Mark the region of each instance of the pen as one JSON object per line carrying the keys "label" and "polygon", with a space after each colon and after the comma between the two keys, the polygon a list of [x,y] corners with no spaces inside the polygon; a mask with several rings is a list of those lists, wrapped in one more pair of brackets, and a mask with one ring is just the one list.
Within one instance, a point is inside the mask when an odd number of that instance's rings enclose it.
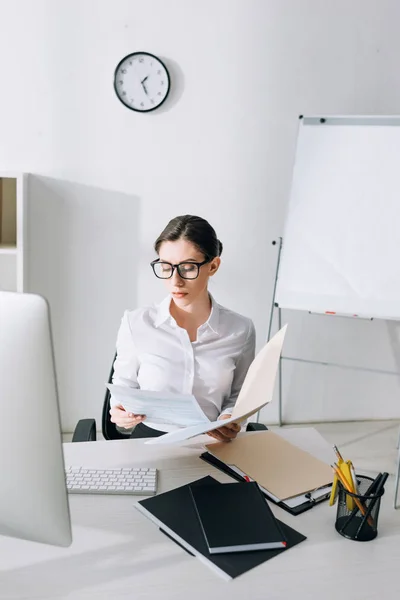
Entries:
{"label": "pen", "polygon": [[387,472],[384,472],[381,477],[379,482],[377,485],[375,492],[375,496],[377,496],[379,494],[383,487],[389,475]]}
{"label": "pen", "polygon": [[[382,475],[380,472],[373,482],[371,482],[371,483],[367,490],[362,496],[367,497],[373,494],[376,487]],[[351,513],[342,527],[342,531],[346,528],[348,524],[353,518],[357,512],[358,511],[358,507],[356,506],[352,511]]]}
{"label": "pen", "polygon": [[384,472],[379,478],[376,488],[374,492],[374,496],[371,500],[365,514],[363,519],[358,528],[356,535],[357,537],[364,524],[366,519],[371,519],[373,524],[372,516],[371,518],[370,515],[377,501],[381,494],[382,489],[388,477],[388,473]]}
{"label": "pen", "polygon": [[380,480],[382,476],[382,473],[379,473],[375,479],[376,480],[372,481],[370,485],[364,495],[364,496],[368,496],[373,494],[375,493],[375,489]]}

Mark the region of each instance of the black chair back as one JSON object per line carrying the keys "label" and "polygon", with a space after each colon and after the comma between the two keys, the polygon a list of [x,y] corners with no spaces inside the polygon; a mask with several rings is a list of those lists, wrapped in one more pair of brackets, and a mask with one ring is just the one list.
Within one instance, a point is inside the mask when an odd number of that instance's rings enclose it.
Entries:
{"label": "black chair back", "polygon": [[[104,439],[109,440],[123,439],[127,439],[127,435],[122,433],[117,429],[115,424],[111,422],[110,417],[110,403],[111,395],[110,391],[106,388],[106,392],[103,405],[102,416],[102,432]],[[114,362],[116,358],[116,353],[115,355],[112,364],[108,380],[108,383],[112,383],[112,379],[114,371]]]}

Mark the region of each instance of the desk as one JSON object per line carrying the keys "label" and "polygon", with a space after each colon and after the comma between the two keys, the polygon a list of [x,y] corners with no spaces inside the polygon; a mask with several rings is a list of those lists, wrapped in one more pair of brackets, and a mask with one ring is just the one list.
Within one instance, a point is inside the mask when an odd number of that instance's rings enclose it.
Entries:
{"label": "desk", "polygon": [[[98,496],[72,495],[70,499],[74,541],[69,549],[55,548],[0,536],[0,599],[74,600],[131,598],[138,599],[210,600],[219,599],[313,599],[377,599],[384,593],[385,600],[400,597],[400,580],[397,576],[400,560],[400,521],[398,512],[393,511],[389,497],[384,498],[380,516],[379,537],[371,543],[358,543],[343,539],[334,529],[335,510],[325,503],[298,517],[293,517],[275,506],[271,506],[278,517],[307,536],[307,541],[230,582],[226,582],[198,560],[190,556],[157,530],[155,525],[133,508],[134,497],[128,496]],[[142,440],[64,444],[66,463],[96,467],[153,466],[159,468],[159,492],[165,491],[210,474],[222,482],[233,481],[199,459],[200,447],[161,447],[144,445]],[[296,436],[307,435],[307,429],[292,429]],[[342,583],[342,591],[337,590],[338,576]],[[398,525],[393,527],[393,519],[396,515]],[[349,581],[355,592],[350,594]]]}

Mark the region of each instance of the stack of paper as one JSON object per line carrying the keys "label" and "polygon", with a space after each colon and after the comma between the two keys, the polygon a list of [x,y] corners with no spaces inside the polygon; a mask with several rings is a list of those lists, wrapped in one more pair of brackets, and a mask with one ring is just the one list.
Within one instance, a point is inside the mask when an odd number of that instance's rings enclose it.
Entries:
{"label": "stack of paper", "polygon": [[139,415],[146,415],[147,419],[153,423],[158,424],[171,424],[183,427],[189,427],[194,425],[211,423],[200,407],[194,396],[189,394],[180,394],[168,392],[154,391],[150,391],[124,386],[112,384],[106,384],[114,399],[124,407],[126,411]]}

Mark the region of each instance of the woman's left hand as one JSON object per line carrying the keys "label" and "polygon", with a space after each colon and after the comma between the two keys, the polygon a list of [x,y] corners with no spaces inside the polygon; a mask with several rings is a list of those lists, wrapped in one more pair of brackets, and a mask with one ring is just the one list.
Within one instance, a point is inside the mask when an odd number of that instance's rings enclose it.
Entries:
{"label": "woman's left hand", "polygon": [[[228,442],[236,437],[241,428],[239,424],[233,422],[214,430],[207,432],[207,435],[216,439],[223,442]],[[225,420],[231,418],[231,414],[225,414],[221,416],[220,415],[219,420]]]}

